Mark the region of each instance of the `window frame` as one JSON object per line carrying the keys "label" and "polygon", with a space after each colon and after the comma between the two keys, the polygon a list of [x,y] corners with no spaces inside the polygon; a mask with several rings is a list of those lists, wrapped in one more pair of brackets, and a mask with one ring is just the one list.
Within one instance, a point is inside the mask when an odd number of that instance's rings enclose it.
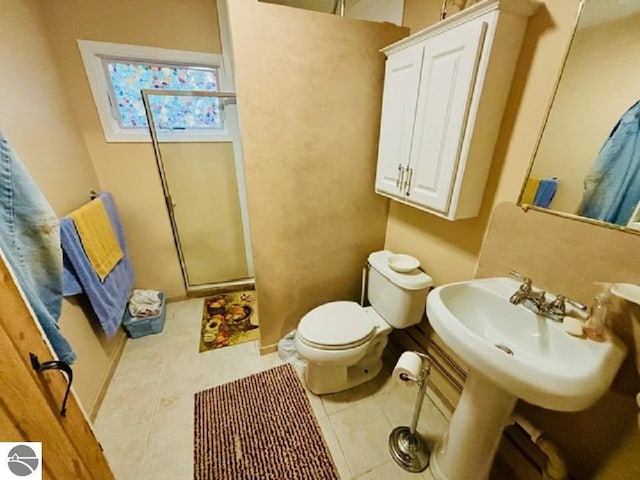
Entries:
{"label": "window frame", "polygon": [[[207,53],[167,49],[152,47],[85,40],[78,39],[77,42],[105,138],[107,142],[152,142],[148,129],[121,127],[113,112],[112,99],[112,89],[104,63],[104,59],[138,63],[151,63],[170,66],[203,67],[216,69],[218,74],[218,92],[227,92],[223,59],[223,55]],[[172,132],[164,131],[158,134],[159,140],[173,142],[191,142],[195,141],[214,142],[229,142],[234,140],[225,123],[224,130],[206,131],[199,129]]]}

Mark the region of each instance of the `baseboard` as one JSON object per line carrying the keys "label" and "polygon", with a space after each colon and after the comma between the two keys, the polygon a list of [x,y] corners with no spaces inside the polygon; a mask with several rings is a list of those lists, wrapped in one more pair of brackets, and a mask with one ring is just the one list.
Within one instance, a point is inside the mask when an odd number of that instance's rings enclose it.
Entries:
{"label": "baseboard", "polygon": [[260,355],[265,355],[273,353],[277,351],[277,344],[271,344],[273,345],[262,346],[262,344],[259,348]]}
{"label": "baseboard", "polygon": [[193,297],[190,297],[185,294],[186,295],[182,295],[171,297],[166,297],[166,302],[168,303],[172,303],[181,301],[188,300]]}
{"label": "baseboard", "polygon": [[91,422],[94,422],[96,418],[116,369],[118,365],[125,347],[128,340],[128,335],[124,334],[116,348],[109,368],[98,391],[95,401],[92,406],[89,416]]}
{"label": "baseboard", "polygon": [[187,287],[187,297],[192,298],[202,297],[212,295],[219,293],[250,289],[255,289],[255,278],[247,278],[247,279],[203,285],[193,286]]}

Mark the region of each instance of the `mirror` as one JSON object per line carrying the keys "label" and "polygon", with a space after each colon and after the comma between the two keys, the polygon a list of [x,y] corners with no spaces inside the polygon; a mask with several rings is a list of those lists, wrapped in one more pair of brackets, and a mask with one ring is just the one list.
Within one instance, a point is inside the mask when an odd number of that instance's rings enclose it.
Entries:
{"label": "mirror", "polygon": [[567,214],[621,228],[625,227],[640,231],[640,209],[636,208],[640,200],[640,57],[637,50],[640,45],[640,2],[636,0],[584,0],[581,7],[576,28],[539,142],[517,203],[563,215]]}
{"label": "mirror", "polygon": [[258,0],[266,3],[270,3],[309,10],[335,14],[339,13],[341,4],[340,0]]}

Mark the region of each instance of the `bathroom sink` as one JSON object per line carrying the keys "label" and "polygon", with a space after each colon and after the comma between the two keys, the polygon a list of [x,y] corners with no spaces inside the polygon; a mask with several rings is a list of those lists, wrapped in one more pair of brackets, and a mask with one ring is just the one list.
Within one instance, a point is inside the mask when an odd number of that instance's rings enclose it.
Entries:
{"label": "bathroom sink", "polygon": [[509,298],[518,288],[519,282],[509,278],[487,278],[449,284],[437,288],[429,294],[427,302],[427,315],[436,332],[449,347],[476,371],[505,392],[532,404],[557,411],[577,411],[590,407],[606,392],[627,353],[624,344],[615,336],[609,341],[601,343],[569,335],[564,329],[562,324],[533,313],[522,306],[510,304]]}

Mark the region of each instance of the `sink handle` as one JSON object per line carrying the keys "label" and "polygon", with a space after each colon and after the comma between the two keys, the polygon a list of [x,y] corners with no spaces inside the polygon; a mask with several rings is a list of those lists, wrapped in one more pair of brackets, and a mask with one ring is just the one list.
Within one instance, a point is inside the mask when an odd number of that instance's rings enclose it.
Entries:
{"label": "sink handle", "polygon": [[526,284],[530,287],[532,283],[532,280],[528,277],[525,276],[514,270],[509,270],[509,275],[520,280],[524,283]]}
{"label": "sink handle", "polygon": [[578,302],[570,299],[562,295],[558,295],[554,301],[551,303],[560,302],[564,302],[583,312],[585,312],[588,310],[588,306]]}
{"label": "sink handle", "polygon": [[521,280],[528,280],[529,278],[525,276],[514,270],[510,270],[509,273],[509,275]]}

